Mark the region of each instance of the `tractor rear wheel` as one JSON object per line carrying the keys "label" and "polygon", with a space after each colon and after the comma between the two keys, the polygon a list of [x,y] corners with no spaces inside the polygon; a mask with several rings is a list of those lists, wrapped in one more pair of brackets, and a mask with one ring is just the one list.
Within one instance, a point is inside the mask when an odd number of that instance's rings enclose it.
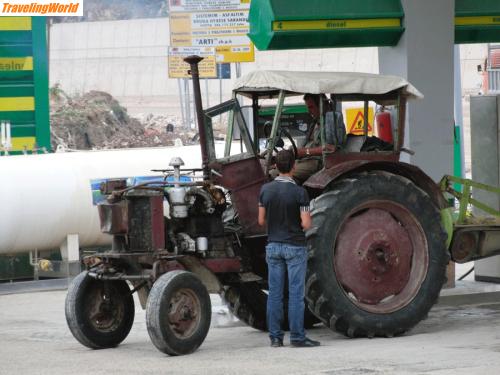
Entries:
{"label": "tractor rear wheel", "polygon": [[312,201],[312,212],[313,224],[307,235],[309,249],[308,272],[306,284],[306,298],[312,311],[329,327],[351,337],[392,336],[402,334],[424,319],[437,300],[441,289],[446,280],[446,268],[449,258],[446,248],[446,236],[441,224],[439,210],[427,194],[406,178],[386,172],[377,171],[358,175],[335,183],[330,190]]}
{"label": "tractor rear wheel", "polygon": [[[267,331],[266,319],[267,301],[267,294],[262,290],[260,284],[253,282],[249,282],[229,287],[224,294],[224,299],[227,301],[229,310],[240,320],[251,327],[263,331]],[[311,328],[321,321],[313,315],[306,304],[304,312],[304,328]],[[286,294],[285,295],[283,306],[284,316],[283,329],[288,331],[288,311],[287,313],[288,300]]]}
{"label": "tractor rear wheel", "polygon": [[227,302],[228,308],[234,316],[235,316],[241,321],[253,328],[263,331],[267,331],[266,322],[266,314],[267,296],[258,283],[250,282],[229,287],[224,294],[224,300]]}

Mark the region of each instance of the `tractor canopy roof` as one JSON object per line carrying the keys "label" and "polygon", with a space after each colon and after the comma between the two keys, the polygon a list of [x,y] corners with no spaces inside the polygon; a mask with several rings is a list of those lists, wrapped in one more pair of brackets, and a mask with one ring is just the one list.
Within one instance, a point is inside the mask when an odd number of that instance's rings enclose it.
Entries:
{"label": "tractor canopy roof", "polygon": [[408,99],[423,98],[423,96],[416,88],[403,78],[397,76],[350,72],[315,72],[293,71],[270,71],[262,70],[250,73],[238,79],[235,83],[233,90],[242,95],[250,97],[255,94],[260,97],[276,97],[282,89],[289,96],[308,93],[315,94],[333,94],[340,97],[352,95],[381,96],[388,94],[400,93]]}

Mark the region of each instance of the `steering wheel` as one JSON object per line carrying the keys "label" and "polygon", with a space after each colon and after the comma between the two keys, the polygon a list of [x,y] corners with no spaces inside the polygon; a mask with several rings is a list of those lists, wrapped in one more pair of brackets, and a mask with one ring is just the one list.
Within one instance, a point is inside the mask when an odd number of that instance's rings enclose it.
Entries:
{"label": "steering wheel", "polygon": [[[290,133],[286,129],[282,128],[280,131],[280,133],[286,137],[290,142],[292,146],[292,150],[294,154],[294,157],[297,158],[298,154],[298,150],[295,142],[293,138]],[[283,144],[283,146],[281,146],[282,149],[284,145],[284,143],[281,138],[280,139]]]}
{"label": "steering wheel", "polygon": [[[281,128],[280,133],[275,144],[274,150],[276,153],[280,151],[280,149],[284,149],[284,142],[281,136],[285,136],[290,142],[292,146],[292,150],[294,154],[295,158],[297,158],[298,153],[296,144],[293,138],[289,132],[285,128]],[[272,123],[268,120],[264,125],[263,131],[266,138],[270,138],[272,127]],[[261,156],[265,156],[267,153],[267,147],[262,154],[261,152]]]}

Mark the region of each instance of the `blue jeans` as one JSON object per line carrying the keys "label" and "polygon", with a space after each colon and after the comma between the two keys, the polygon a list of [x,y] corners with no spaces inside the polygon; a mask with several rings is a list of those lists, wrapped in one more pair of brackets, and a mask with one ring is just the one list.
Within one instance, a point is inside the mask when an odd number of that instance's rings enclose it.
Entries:
{"label": "blue jeans", "polygon": [[296,246],[284,243],[271,242],[266,247],[266,260],[268,267],[269,294],[267,304],[267,321],[270,339],[277,338],[283,340],[284,334],[282,329],[283,315],[283,294],[285,279],[285,272],[288,271],[288,284],[289,292],[288,313],[291,341],[301,341],[305,339],[304,320],[304,304],[305,282],[307,263],[307,252],[306,247],[300,246]]}

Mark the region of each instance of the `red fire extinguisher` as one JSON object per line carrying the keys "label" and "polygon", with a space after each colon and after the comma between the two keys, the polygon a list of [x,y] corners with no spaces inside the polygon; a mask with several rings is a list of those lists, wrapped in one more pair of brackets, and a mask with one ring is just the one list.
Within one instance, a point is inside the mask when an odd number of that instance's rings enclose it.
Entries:
{"label": "red fire extinguisher", "polygon": [[377,133],[379,138],[388,143],[393,143],[392,127],[391,120],[391,116],[390,112],[386,112],[382,106],[381,112],[376,113]]}

